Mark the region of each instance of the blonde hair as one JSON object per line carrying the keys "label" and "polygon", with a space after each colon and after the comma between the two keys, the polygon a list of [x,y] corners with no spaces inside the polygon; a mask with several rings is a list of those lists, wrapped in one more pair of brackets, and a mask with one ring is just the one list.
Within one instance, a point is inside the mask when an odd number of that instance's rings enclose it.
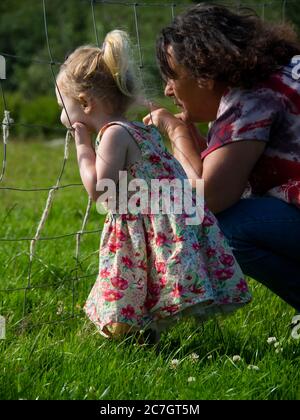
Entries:
{"label": "blonde hair", "polygon": [[77,48],[66,60],[62,65],[57,78],[59,82],[60,87],[65,94],[77,99],[81,93],[85,93],[93,97],[97,97],[101,100],[105,100],[109,102],[113,112],[118,112],[123,113],[136,99],[140,86],[139,82],[134,70],[133,60],[131,56],[131,49],[129,37],[126,32],[119,30],[115,30],[107,33],[102,47],[100,48],[89,45],[85,45]]}

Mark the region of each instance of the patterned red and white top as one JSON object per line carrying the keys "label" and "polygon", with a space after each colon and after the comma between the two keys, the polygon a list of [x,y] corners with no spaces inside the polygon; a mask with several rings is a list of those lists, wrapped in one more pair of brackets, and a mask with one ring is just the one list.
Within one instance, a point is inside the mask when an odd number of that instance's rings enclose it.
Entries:
{"label": "patterned red and white top", "polygon": [[237,141],[248,140],[263,141],[267,143],[264,153],[255,166],[249,180],[253,195],[270,195],[294,204],[300,208],[300,81],[293,77],[292,69],[296,65],[291,63],[272,75],[269,80],[256,86],[255,88],[247,90],[238,88],[228,89],[222,97],[216,120],[210,124],[207,142],[209,147],[200,155],[204,158],[213,151],[226,144]]}

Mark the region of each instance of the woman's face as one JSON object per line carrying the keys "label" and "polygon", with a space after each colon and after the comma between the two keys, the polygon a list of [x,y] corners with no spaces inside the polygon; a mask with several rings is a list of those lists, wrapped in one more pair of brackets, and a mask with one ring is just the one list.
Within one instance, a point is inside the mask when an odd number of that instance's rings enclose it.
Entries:
{"label": "woman's face", "polygon": [[167,79],[164,94],[169,97],[173,97],[176,105],[180,107],[185,114],[187,120],[194,122],[206,122],[213,121],[216,117],[220,101],[222,95],[216,95],[214,88],[215,85],[213,81],[208,81],[205,86],[201,86],[198,80],[192,77],[186,68],[178,63],[175,58],[172,46],[169,45],[167,49],[167,53],[169,57],[169,62],[170,66],[177,76],[173,79]]}

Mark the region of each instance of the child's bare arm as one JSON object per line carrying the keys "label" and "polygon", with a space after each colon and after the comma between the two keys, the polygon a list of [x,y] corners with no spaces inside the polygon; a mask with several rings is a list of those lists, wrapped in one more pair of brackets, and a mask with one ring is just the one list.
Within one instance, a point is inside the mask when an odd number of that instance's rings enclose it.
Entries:
{"label": "child's bare arm", "polygon": [[130,135],[121,126],[112,126],[107,129],[103,135],[96,154],[94,150],[88,130],[83,124],[75,123],[75,137],[79,167],[81,178],[86,190],[91,198],[96,202],[101,192],[97,192],[97,183],[102,179],[108,178],[117,183],[119,178],[119,173],[124,167],[129,141],[132,141]]}
{"label": "child's bare arm", "polygon": [[106,179],[110,179],[117,183],[119,179],[119,171],[123,170],[125,166],[127,152],[130,141],[133,141],[128,132],[122,127],[118,125],[113,125],[105,130],[104,134],[103,134],[99,145],[97,149],[96,158],[96,162],[97,180]]}
{"label": "child's bare arm", "polygon": [[87,128],[84,124],[80,123],[76,123],[73,125],[74,131],[74,135],[76,147],[78,164],[81,178],[84,186],[87,192],[94,201],[96,197],[96,185],[97,181],[96,168],[96,156],[94,148],[93,148],[91,136]]}

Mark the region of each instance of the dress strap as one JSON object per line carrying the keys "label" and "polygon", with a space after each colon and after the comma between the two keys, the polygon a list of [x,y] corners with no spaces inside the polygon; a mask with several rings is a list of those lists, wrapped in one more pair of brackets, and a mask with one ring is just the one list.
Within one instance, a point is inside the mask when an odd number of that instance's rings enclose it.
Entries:
{"label": "dress strap", "polygon": [[[152,128],[148,126],[146,126],[142,123],[138,122],[129,122],[117,121],[113,121],[103,126],[99,132],[98,136],[97,137],[98,144],[100,143],[102,135],[104,134],[105,130],[111,126],[115,125],[119,125],[123,127],[130,135],[135,141],[141,149],[144,149],[145,145],[145,140],[149,138],[151,135]],[[144,136],[142,133],[141,135],[141,130],[144,130]]]}

